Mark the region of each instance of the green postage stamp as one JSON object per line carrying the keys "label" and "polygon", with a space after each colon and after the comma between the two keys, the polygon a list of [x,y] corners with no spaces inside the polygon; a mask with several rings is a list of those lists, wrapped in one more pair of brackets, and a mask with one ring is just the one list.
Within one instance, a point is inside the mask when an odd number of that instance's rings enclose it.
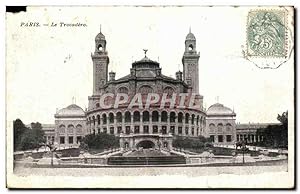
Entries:
{"label": "green postage stamp", "polygon": [[247,19],[246,39],[247,49],[246,54],[246,58],[254,63],[261,68],[277,68],[288,60],[291,46],[291,34],[289,33],[288,22],[288,15],[286,10],[278,8],[279,9],[254,9],[249,11]]}
{"label": "green postage stamp", "polygon": [[285,38],[286,40],[285,19],[285,12],[281,10],[277,11],[273,10],[268,11],[266,10],[258,10],[249,12],[247,32],[248,54],[253,56],[270,57],[286,57],[286,43]]}

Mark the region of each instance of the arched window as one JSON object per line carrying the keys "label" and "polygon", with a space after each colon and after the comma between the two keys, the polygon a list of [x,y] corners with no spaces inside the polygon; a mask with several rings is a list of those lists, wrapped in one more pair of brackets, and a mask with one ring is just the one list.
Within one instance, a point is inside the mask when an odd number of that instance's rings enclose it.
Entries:
{"label": "arched window", "polygon": [[223,129],[223,124],[221,123],[220,122],[217,126],[219,132],[221,132]]}
{"label": "arched window", "polygon": [[141,93],[143,95],[148,95],[148,93],[153,93],[153,91],[152,87],[145,85],[146,86],[141,86],[139,89],[139,93]]}
{"label": "arched window", "polygon": [[114,123],[114,114],[113,113],[109,113],[109,121],[110,123]]}
{"label": "arched window", "polygon": [[210,132],[214,132],[215,128],[215,125],[213,123],[209,124],[209,126]]}
{"label": "arched window", "polygon": [[100,124],[100,115],[97,115],[97,122],[99,126]]}
{"label": "arched window", "polygon": [[168,86],[164,88],[163,93],[166,93],[168,97],[171,97],[173,94],[174,93],[174,89],[172,87]]}
{"label": "arched window", "polygon": [[226,124],[226,129],[227,131],[231,131],[232,129],[232,125],[229,123]]}
{"label": "arched window", "polygon": [[152,122],[158,122],[159,115],[158,111],[153,111],[152,114]]}
{"label": "arched window", "polygon": [[100,43],[97,48],[98,48],[99,51],[103,51],[103,47]]}
{"label": "arched window", "polygon": [[119,111],[116,115],[117,122],[120,123],[122,122],[122,113],[120,112]]}
{"label": "arched window", "polygon": [[121,87],[118,89],[118,93],[123,93],[128,94],[128,89],[125,87]]}
{"label": "arched window", "polygon": [[107,117],[105,113],[103,114],[102,115],[102,122],[103,124],[107,124]]}
{"label": "arched window", "polygon": [[65,125],[60,125],[59,128],[59,133],[65,133]]}
{"label": "arched window", "polygon": [[143,114],[143,122],[149,122],[149,112],[148,111],[144,111]]}
{"label": "arched window", "polygon": [[192,116],[191,123],[194,124],[195,116],[193,113]]}
{"label": "arched window", "polygon": [[151,87],[147,85],[143,85],[145,86],[141,86],[138,91],[139,91],[140,94],[141,92],[142,99],[143,101],[146,100],[149,93],[153,93],[153,91],[152,87]]}
{"label": "arched window", "polygon": [[[114,97],[112,96],[108,96],[110,95],[106,96],[103,103],[105,103],[103,104],[109,107],[113,105],[114,101]],[[107,94],[109,91],[106,91]]]}
{"label": "arched window", "polygon": [[197,123],[195,124],[199,125],[199,114],[197,117],[197,122],[196,120]]}
{"label": "arched window", "polygon": [[176,115],[175,112],[171,112],[170,115],[170,121],[171,123],[175,122]]}
{"label": "arched window", "polygon": [[125,121],[126,123],[131,122],[131,114],[128,110],[126,113],[125,111]]}
{"label": "arched window", "polygon": [[94,126],[95,124],[95,116],[92,117],[93,123]]}
{"label": "arched window", "polygon": [[70,124],[69,126],[68,124],[68,133],[73,133],[74,131],[74,125]]}
{"label": "arched window", "polygon": [[182,123],[183,119],[183,113],[179,112],[181,113],[178,113],[178,123]]}
{"label": "arched window", "polygon": [[135,111],[133,117],[133,121],[136,122],[140,122],[140,113],[137,111]]}
{"label": "arched window", "polygon": [[185,122],[186,124],[189,123],[189,117],[190,117],[189,113],[186,113],[185,118]]}
{"label": "arched window", "polygon": [[76,127],[76,132],[78,133],[82,133],[82,125],[78,124]]}
{"label": "arched window", "polygon": [[167,112],[165,111],[163,111],[161,115],[161,122],[167,122],[168,116]]}

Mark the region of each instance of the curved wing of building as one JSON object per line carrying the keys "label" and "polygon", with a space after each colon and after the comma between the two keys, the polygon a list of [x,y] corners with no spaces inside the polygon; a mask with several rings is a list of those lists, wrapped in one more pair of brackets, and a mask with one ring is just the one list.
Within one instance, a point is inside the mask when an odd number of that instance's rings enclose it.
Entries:
{"label": "curved wing of building", "polygon": [[[162,74],[162,69],[159,63],[150,59],[146,55],[146,49],[144,58],[132,64],[128,75],[119,79],[115,79],[115,72],[108,73],[109,58],[107,50],[105,37],[100,33],[95,37],[102,37],[95,39],[95,51],[92,56],[94,76],[93,95],[89,97],[89,103],[87,113],[87,127],[88,133],[108,133],[120,135],[121,139],[120,143],[122,148],[132,148],[145,147],[147,142],[151,141],[153,146],[157,148],[161,146],[171,148],[173,135],[197,136],[204,135],[205,123],[205,112],[203,108],[203,96],[200,95],[198,89],[198,69],[199,53],[196,52],[196,38],[191,32],[187,35],[185,43],[185,51],[182,59],[183,67],[183,72],[176,72],[175,79]],[[121,93],[129,97],[125,103],[120,104],[117,95]],[[141,101],[143,105],[130,106],[130,103],[136,99]],[[159,99],[154,103],[149,94],[155,94]],[[187,94],[186,98],[180,101],[179,94]],[[188,104],[191,100],[193,98],[193,107],[189,107]],[[147,105],[147,99],[153,103]],[[175,99],[171,103],[168,99]],[[192,93],[196,94],[192,97]],[[101,106],[104,102],[105,106]],[[166,102],[162,105],[165,100]],[[110,96],[105,95],[110,94]]]}
{"label": "curved wing of building", "polygon": [[[81,139],[86,134],[108,133],[120,136],[120,148],[135,149],[139,147],[149,147],[158,148],[163,147],[171,149],[173,136],[180,136],[194,137],[203,136],[213,136],[213,140],[219,139],[218,143],[233,143],[235,140],[235,114],[229,109],[220,104],[213,105],[208,109],[207,114],[203,106],[203,96],[199,94],[199,61],[200,55],[196,49],[196,39],[193,33],[189,32],[184,43],[184,53],[182,58],[183,72],[177,71],[174,78],[163,75],[161,64],[148,58],[144,49],[145,57],[138,61],[133,62],[127,76],[116,79],[116,72],[108,72],[109,60],[108,52],[106,48],[107,42],[105,37],[100,31],[95,38],[95,49],[91,56],[93,64],[93,94],[88,97],[88,108],[86,111],[74,104],[60,110],[55,115],[55,138],[59,145],[65,146],[76,145]],[[205,126],[207,120],[220,128],[221,123],[225,130],[223,134],[219,133],[221,129],[213,132]]]}

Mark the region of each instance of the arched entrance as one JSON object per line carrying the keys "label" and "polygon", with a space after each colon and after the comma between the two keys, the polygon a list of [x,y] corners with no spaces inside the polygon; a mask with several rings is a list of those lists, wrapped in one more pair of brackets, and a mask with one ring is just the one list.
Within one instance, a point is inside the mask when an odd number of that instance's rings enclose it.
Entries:
{"label": "arched entrance", "polygon": [[164,148],[168,148],[168,142],[164,142],[163,146],[164,144]]}
{"label": "arched entrance", "polygon": [[141,147],[145,149],[154,148],[155,146],[155,145],[152,141],[148,140],[146,140],[139,142],[136,146],[137,148]]}
{"label": "arched entrance", "polygon": [[128,149],[129,147],[129,143],[127,142],[125,142],[125,149]]}

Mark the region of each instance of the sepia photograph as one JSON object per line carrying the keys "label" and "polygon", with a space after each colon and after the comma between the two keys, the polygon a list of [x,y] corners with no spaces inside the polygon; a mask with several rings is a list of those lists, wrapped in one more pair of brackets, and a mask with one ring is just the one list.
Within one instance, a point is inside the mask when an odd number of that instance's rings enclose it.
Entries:
{"label": "sepia photograph", "polygon": [[62,188],[128,189],[132,188],[169,189],[293,189],[295,185],[295,107],[294,6],[98,6],[50,6],[6,6],[5,32],[6,82],[6,186],[11,189],[20,188]]}

